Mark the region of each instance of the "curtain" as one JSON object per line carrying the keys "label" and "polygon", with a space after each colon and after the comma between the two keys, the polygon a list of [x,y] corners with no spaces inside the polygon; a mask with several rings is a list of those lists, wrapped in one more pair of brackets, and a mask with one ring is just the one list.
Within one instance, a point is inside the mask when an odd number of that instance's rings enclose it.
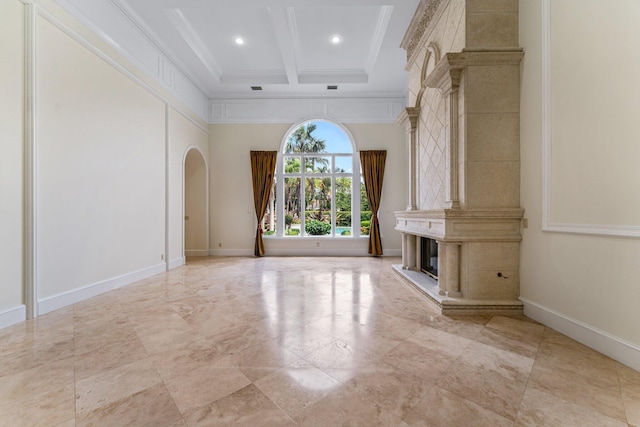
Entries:
{"label": "curtain", "polygon": [[360,154],[361,163],[367,198],[372,212],[369,241],[369,248],[368,253],[374,255],[383,255],[378,218],[383,181],[386,156],[386,150],[372,150],[370,151],[361,151]]}
{"label": "curtain", "polygon": [[261,226],[262,220],[265,214],[274,179],[277,156],[277,151],[251,151],[251,162],[254,202],[257,224],[255,244],[254,252],[255,256],[263,256],[265,252],[262,236],[263,231]]}

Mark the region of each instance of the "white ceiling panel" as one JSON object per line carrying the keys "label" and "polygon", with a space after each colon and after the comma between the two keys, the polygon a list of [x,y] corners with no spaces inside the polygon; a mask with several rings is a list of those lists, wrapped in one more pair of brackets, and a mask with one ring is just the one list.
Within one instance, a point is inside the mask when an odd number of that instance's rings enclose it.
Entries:
{"label": "white ceiling panel", "polygon": [[[118,41],[120,48],[127,49],[127,39],[108,33],[109,25],[94,11],[114,6],[166,57],[207,96],[213,99],[299,97],[396,97],[405,95],[408,77],[404,70],[406,55],[399,45],[420,0],[56,0],[63,5],[74,4],[74,11],[88,16],[106,37]],[[338,34],[342,39],[339,44],[332,44],[330,38]],[[240,47],[234,41],[236,37],[242,37],[246,43]],[[250,86],[262,86],[261,92],[252,91]],[[338,85],[338,90],[328,90],[327,85]]]}

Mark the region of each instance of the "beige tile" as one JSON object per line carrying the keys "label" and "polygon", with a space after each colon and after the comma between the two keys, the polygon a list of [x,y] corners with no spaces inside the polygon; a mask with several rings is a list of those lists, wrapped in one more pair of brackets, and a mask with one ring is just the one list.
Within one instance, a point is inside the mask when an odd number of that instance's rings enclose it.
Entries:
{"label": "beige tile", "polygon": [[473,402],[512,421],[515,419],[527,382],[527,377],[505,377],[498,372],[481,366],[460,362],[454,362],[436,381],[436,385],[460,397]]}
{"label": "beige tile", "polygon": [[72,357],[67,359],[45,364],[26,370],[13,373],[0,377],[0,402],[9,402],[14,401],[28,397],[34,394],[44,393],[53,390],[62,390],[74,383],[74,361]]}
{"label": "beige tile", "polygon": [[591,349],[585,347],[580,350],[557,345],[552,343],[542,342],[536,357],[536,364],[541,367],[545,367],[551,369],[559,368],[589,378],[596,378],[601,382],[607,383],[613,386],[618,386],[618,375],[616,371],[616,362],[606,356]]}
{"label": "beige tile", "polygon": [[[193,259],[190,264],[0,331],[0,425],[157,425],[169,427],[212,424],[269,425],[412,425],[501,425],[516,422],[522,425],[640,425],[640,374],[524,316],[442,316],[391,270],[399,258],[231,258]],[[493,4],[502,0],[481,0]]]}
{"label": "beige tile", "polygon": [[205,366],[182,374],[165,381],[166,386],[179,409],[183,415],[197,408],[207,405],[232,393],[252,383],[238,368],[222,368]]}
{"label": "beige tile", "polygon": [[376,361],[376,357],[366,352],[354,347],[348,343],[339,339],[305,356],[305,360],[342,382],[349,380],[355,375]]}
{"label": "beige tile", "polygon": [[430,426],[464,426],[471,425],[480,427],[484,426],[488,427],[513,426],[513,421],[484,408],[473,402],[463,398],[440,387],[434,386],[428,390],[425,396],[421,399],[404,419],[407,423],[413,427]]}
{"label": "beige tile", "polygon": [[163,380],[166,381],[172,378],[203,367],[232,367],[229,357],[226,353],[221,353],[216,344],[209,339],[200,339],[189,343],[179,348],[173,349],[167,351],[154,354],[150,356],[153,363]]}
{"label": "beige tile", "polygon": [[640,372],[634,370],[617,362],[617,369],[619,381],[621,388],[623,401],[628,422],[635,426],[640,426]]}
{"label": "beige tile", "polygon": [[65,387],[52,389],[48,388],[46,382],[41,382],[39,387],[44,391],[40,393],[34,390],[34,393],[25,395],[21,398],[0,401],[0,425],[5,426],[48,426],[61,424],[66,421],[75,417],[75,404],[74,387],[73,383],[69,383]]}
{"label": "beige tile", "polygon": [[431,382],[404,371],[399,370],[392,366],[385,363],[375,363],[358,373],[348,384],[354,387],[363,399],[373,401],[382,408],[403,419],[433,384]]}
{"label": "beige tile", "polygon": [[272,341],[262,342],[255,345],[234,353],[228,357],[229,363],[237,368],[252,381],[256,381],[277,370],[290,365],[299,360],[298,356]]}
{"label": "beige tile", "polygon": [[469,339],[428,326],[422,328],[408,338],[407,340],[428,349],[433,349],[438,351],[449,358],[449,360],[455,360],[465,349],[469,345],[473,342]]}
{"label": "beige tile", "polygon": [[342,425],[375,426],[373,425],[388,426],[396,426],[401,423],[401,419],[386,410],[374,401],[366,400],[360,396],[358,390],[352,387],[344,387],[337,392],[331,394],[311,405],[295,417],[293,417],[300,426],[319,426]]}
{"label": "beige tile", "polygon": [[430,315],[427,320],[426,324],[433,328],[458,335],[465,338],[472,338],[479,334],[483,329],[485,325],[492,318],[487,316],[454,316]]}
{"label": "beige tile", "polygon": [[301,361],[290,366],[279,370],[255,382],[256,386],[271,400],[289,415],[294,417],[325,396],[336,391],[342,387],[341,383],[324,372],[305,362]]}
{"label": "beige tile", "polygon": [[85,413],[80,413],[76,420],[76,427],[87,426],[145,425],[154,426],[169,426],[182,421],[182,417],[176,406],[164,385],[160,384],[137,392],[124,398],[114,401]]}
{"label": "beige tile", "polygon": [[75,375],[76,381],[122,366],[129,364],[142,359],[146,359],[148,355],[138,337],[134,335],[133,337],[122,341],[114,341],[106,343],[100,346],[93,346],[92,351],[84,351],[76,355],[75,360]]}
{"label": "beige tile", "polygon": [[227,426],[232,425],[255,426],[261,425],[268,426],[293,426],[297,425],[294,421],[263,394],[255,385],[251,384],[211,404],[188,413],[185,418],[189,426],[199,426],[203,425],[210,426]]}
{"label": "beige tile", "polygon": [[626,423],[606,416],[596,411],[566,401],[548,393],[529,387],[526,391],[516,421],[515,425],[519,427],[529,426],[533,427],[542,425],[563,427],[567,426],[586,427],[626,427]]}
{"label": "beige tile", "polygon": [[427,348],[409,341],[405,341],[397,346],[383,357],[382,361],[394,366],[399,370],[409,373],[425,380],[430,381],[440,376],[443,371],[449,368],[453,360],[450,355],[435,349]]}
{"label": "beige tile", "polygon": [[456,362],[463,363],[496,373],[503,377],[517,381],[526,381],[532,369],[534,362],[533,358],[527,357],[492,346],[476,342],[472,342],[466,347]]}
{"label": "beige tile", "polygon": [[567,370],[557,366],[550,366],[539,364],[537,360],[531,373],[528,385],[538,390],[546,392],[556,397],[601,413],[609,417],[620,420],[626,420],[625,412],[620,387],[617,382],[613,384],[608,378],[604,379],[596,375],[592,376],[579,374],[573,371]]}
{"label": "beige tile", "polygon": [[78,414],[85,413],[106,405],[126,398],[140,391],[162,382],[150,359],[143,359],[138,361],[76,381],[76,410]]}

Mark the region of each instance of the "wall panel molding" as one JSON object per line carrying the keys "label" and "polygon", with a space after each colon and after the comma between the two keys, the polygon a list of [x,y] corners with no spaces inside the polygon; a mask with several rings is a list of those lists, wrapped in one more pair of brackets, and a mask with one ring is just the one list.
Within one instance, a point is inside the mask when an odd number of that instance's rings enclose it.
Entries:
{"label": "wall panel molding", "polygon": [[631,237],[636,238],[640,237],[640,226],[630,225],[591,224],[560,222],[553,221],[552,214],[551,192],[552,156],[553,141],[552,134],[552,124],[551,81],[552,77],[551,50],[552,39],[551,28],[551,0],[541,0],[542,10],[542,142],[542,230],[549,232],[569,233],[606,236]]}
{"label": "wall panel molding", "polygon": [[243,99],[211,100],[209,122],[215,124],[294,123],[306,118],[318,116],[327,117],[342,123],[394,123],[404,108],[406,98],[398,97],[360,98],[344,98],[321,98]]}

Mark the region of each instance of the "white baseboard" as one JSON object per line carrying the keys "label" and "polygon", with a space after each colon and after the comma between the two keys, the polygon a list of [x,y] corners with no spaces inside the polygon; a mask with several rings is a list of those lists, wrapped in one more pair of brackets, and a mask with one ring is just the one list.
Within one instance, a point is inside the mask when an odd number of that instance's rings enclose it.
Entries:
{"label": "white baseboard", "polygon": [[209,250],[205,249],[200,249],[202,250],[185,250],[185,256],[204,257],[209,256]]}
{"label": "white baseboard", "polygon": [[170,270],[184,265],[185,263],[185,258],[183,257],[179,257],[168,262],[167,269],[168,270]]}
{"label": "white baseboard", "polygon": [[[324,257],[338,257],[342,256],[349,257],[363,257],[370,256],[367,252],[360,249],[347,249],[341,250],[337,249],[309,248],[298,248],[294,249],[266,249],[265,256],[298,256],[311,257],[315,256]],[[254,255],[253,250],[243,249],[209,249],[209,256],[240,256],[245,257]],[[394,250],[385,250],[383,256],[401,256],[401,248]]]}
{"label": "white baseboard", "polygon": [[39,315],[45,314],[54,310],[76,303],[134,282],[140,280],[162,273],[166,271],[166,264],[162,263],[153,266],[112,278],[99,282],[42,299],[38,301],[38,311]]}
{"label": "white baseboard", "polygon": [[237,256],[241,257],[254,256],[253,249],[211,249],[207,252],[209,256]]}
{"label": "white baseboard", "polygon": [[5,310],[0,312],[0,329],[11,326],[12,325],[26,320],[26,305],[20,305],[18,306],[9,308]]}
{"label": "white baseboard", "polygon": [[547,307],[521,297],[520,299],[524,304],[524,314],[528,317],[564,334],[573,339],[610,357],[615,360],[636,370],[640,371],[640,347],[615,336],[572,318]]}

